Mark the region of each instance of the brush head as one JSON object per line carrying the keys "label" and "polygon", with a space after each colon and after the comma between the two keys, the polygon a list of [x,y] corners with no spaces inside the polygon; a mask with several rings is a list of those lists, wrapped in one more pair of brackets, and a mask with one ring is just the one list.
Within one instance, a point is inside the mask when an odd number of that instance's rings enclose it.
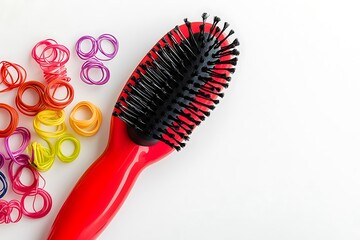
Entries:
{"label": "brush head", "polygon": [[161,141],[178,150],[185,146],[184,141],[188,140],[190,135],[196,126],[200,124],[210,113],[223,95],[222,90],[227,87],[230,80],[230,75],[234,73],[237,60],[236,55],[240,54],[236,48],[239,44],[237,39],[230,43],[227,38],[234,33],[233,29],[224,34],[229,25],[226,21],[222,28],[218,27],[221,18],[215,17],[212,24],[206,23],[208,15],[204,12],[202,22],[192,23],[185,19],[185,25],[177,26],[162,38],[147,55],[134,72],[126,85],[115,106],[113,116],[118,117],[127,124],[129,137],[138,145],[149,146]]}

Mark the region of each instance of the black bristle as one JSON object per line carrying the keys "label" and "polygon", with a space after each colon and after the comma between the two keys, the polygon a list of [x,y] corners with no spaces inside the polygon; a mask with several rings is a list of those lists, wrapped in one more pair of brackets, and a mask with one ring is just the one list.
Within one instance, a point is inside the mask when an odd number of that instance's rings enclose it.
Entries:
{"label": "black bristle", "polygon": [[229,75],[235,71],[234,67],[237,63],[236,57],[240,52],[234,48],[240,44],[236,38],[231,44],[226,41],[235,32],[231,29],[227,35],[224,34],[229,25],[226,21],[221,29],[218,25],[220,18],[215,16],[212,24],[206,23],[209,14],[203,13],[201,23],[192,23],[185,18],[185,26],[177,26],[163,37],[147,55],[148,60],[138,66],[124,90],[124,94],[118,99],[113,116],[120,118],[128,125],[128,132],[131,139],[139,145],[152,145],[160,141],[179,151],[185,145],[182,141],[187,141],[194,128],[206,118],[219,102],[218,97],[223,98],[222,89],[228,87],[228,83],[231,79]]}

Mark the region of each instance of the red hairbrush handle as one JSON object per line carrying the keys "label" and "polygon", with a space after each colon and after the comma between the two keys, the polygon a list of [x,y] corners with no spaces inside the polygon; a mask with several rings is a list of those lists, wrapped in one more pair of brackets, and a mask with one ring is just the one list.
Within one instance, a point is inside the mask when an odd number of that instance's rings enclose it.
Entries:
{"label": "red hairbrush handle", "polygon": [[[159,152],[164,155],[172,150],[162,145],[159,149],[158,143],[151,147],[140,146],[132,142],[128,137],[126,133],[126,127],[122,120],[112,117],[112,128],[108,146],[106,150],[98,160],[93,163],[80,179],[66,201],[63,205],[53,225],[48,239],[53,240],[62,240],[66,239],[73,240],[77,239],[86,240],[95,239],[112,219],[126,198],[138,175],[145,166],[160,158]],[[154,147],[157,154],[154,154]]]}

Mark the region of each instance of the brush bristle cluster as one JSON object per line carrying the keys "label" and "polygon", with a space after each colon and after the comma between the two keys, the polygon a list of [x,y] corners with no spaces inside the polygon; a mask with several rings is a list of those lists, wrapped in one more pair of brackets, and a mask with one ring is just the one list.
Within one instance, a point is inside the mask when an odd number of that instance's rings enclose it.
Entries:
{"label": "brush bristle cluster", "polygon": [[231,79],[230,75],[234,73],[237,60],[239,40],[235,39],[231,43],[227,39],[235,32],[231,30],[226,34],[224,34],[229,25],[226,21],[222,28],[218,27],[221,18],[215,17],[210,29],[205,27],[208,15],[204,12],[198,31],[194,31],[193,24],[186,19],[184,20],[187,30],[185,34],[178,25],[166,35],[148,54],[148,60],[137,68],[124,90],[126,94],[119,97],[113,115],[119,117],[126,123],[133,133],[131,138],[140,145],[149,145],[161,141],[178,150],[185,146],[184,141],[188,140],[194,128],[202,122],[210,113],[223,95],[222,90],[227,87]]}

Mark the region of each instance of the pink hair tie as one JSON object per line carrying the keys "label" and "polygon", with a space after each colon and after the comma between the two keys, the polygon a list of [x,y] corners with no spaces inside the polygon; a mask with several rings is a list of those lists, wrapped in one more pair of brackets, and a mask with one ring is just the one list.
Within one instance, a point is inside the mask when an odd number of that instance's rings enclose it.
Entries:
{"label": "pink hair tie", "polygon": [[[19,202],[20,201],[14,200],[9,201],[4,200],[0,200],[0,224],[4,223],[8,224],[11,223],[15,223],[19,221],[21,219],[22,215],[22,208]],[[16,213],[14,214],[13,212],[15,209]],[[16,216],[16,218],[15,219],[12,217]]]}
{"label": "pink hair tie", "polygon": [[36,44],[32,50],[32,56],[34,60],[38,63],[43,71],[46,82],[49,83],[55,79],[59,79],[70,82],[71,78],[67,77],[67,70],[65,67],[65,65],[68,61],[70,57],[70,50],[63,45],[58,44],[55,40],[51,39],[46,39]]}
{"label": "pink hair tie", "polygon": [[[38,171],[37,171],[29,165],[25,165],[17,166],[17,169],[14,165],[14,161],[10,162],[8,169],[9,175],[13,191],[18,194],[26,194],[26,193],[38,188],[40,175]],[[23,174],[24,170],[28,170],[31,173],[32,177],[32,183],[30,184],[24,184],[21,180],[21,175]]]}
{"label": "pink hair tie", "polygon": [[[41,188],[37,188],[39,189],[34,189],[24,194],[22,198],[21,197],[21,201],[20,205],[22,209],[24,215],[31,218],[41,218],[45,216],[50,212],[52,205],[52,199],[49,193],[43,189]],[[25,206],[25,199],[31,196],[35,197],[34,198],[32,206],[33,210],[32,212],[28,211]],[[38,211],[35,210],[35,203],[37,196],[41,197],[43,201],[43,207]]]}

